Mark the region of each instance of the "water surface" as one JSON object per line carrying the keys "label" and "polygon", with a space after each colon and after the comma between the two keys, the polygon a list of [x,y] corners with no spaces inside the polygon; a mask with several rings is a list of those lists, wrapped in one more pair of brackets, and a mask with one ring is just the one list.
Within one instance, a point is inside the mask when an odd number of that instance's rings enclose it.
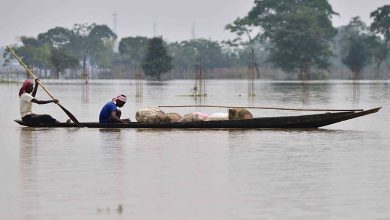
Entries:
{"label": "water surface", "polygon": [[[317,129],[302,130],[260,129],[245,130],[237,129],[182,130],[176,129],[100,129],[78,128],[23,128],[12,121],[19,118],[18,84],[0,84],[2,113],[0,117],[0,181],[0,219],[193,219],[365,219],[390,219],[390,137],[389,82],[363,81],[358,88],[350,81],[334,81],[311,83],[305,88],[298,82],[286,82],[260,81],[256,83],[256,97],[247,98],[247,81],[208,81],[208,97],[195,100],[189,96],[193,81],[145,82],[142,100],[135,97],[135,81],[92,81],[86,86],[77,81],[50,81],[44,85],[81,121],[97,121],[100,108],[120,91],[131,98],[122,110],[125,117],[135,120],[134,114],[139,108],[163,105],[190,105],[195,104],[249,106],[266,106],[304,108],[370,108],[383,106],[382,110],[375,114]],[[32,106],[35,113],[48,113],[64,122],[68,117],[54,104]],[[260,110],[251,110],[255,116],[269,116],[313,113],[307,112]],[[222,112],[227,110],[214,108],[179,109],[170,108],[162,110],[183,114],[191,111]],[[40,89],[36,98],[49,99],[47,95]],[[120,204],[122,211],[117,210]]]}

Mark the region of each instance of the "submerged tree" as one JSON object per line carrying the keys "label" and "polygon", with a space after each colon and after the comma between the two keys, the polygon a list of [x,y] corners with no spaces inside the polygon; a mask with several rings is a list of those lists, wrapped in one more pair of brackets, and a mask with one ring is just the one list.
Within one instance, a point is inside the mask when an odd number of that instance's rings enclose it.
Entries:
{"label": "submerged tree", "polygon": [[[254,30],[256,27],[255,26],[251,24],[251,22],[248,17],[244,17],[246,18],[238,18],[232,23],[225,26],[225,29],[231,31],[231,32],[236,34],[236,38],[230,41],[225,42],[231,46],[237,47],[242,46],[247,46],[249,51],[249,64],[250,66],[254,66],[257,74],[260,78],[260,72],[255,57],[256,57],[255,50],[255,41],[259,35],[259,33],[257,33],[253,34]],[[245,37],[247,38],[245,41]]]}
{"label": "submerged tree", "polygon": [[240,57],[242,51],[241,47],[233,52],[232,47],[227,48],[225,45],[216,41],[205,39],[199,38],[186,41],[176,42],[170,43],[168,46],[169,53],[172,57],[175,71],[182,72],[180,73],[191,71],[193,70],[197,58],[202,60],[202,65],[207,71],[214,68],[226,68],[245,65],[247,64],[247,60],[241,62]]}
{"label": "submerged tree", "polygon": [[38,41],[42,43],[43,44],[48,44],[56,48],[61,48],[67,46],[71,41],[73,35],[72,31],[66,28],[62,27],[57,27],[50,29],[46,32],[38,34],[38,38],[37,36]]}
{"label": "submerged tree", "polygon": [[99,58],[101,58],[99,55],[107,51],[113,51],[114,42],[117,37],[115,33],[109,28],[105,25],[98,25],[94,24],[90,25],[82,24],[75,24],[72,30],[73,34],[70,42],[67,47],[70,52],[78,57],[82,61],[83,71],[85,74],[87,61],[89,61],[91,65],[99,65]]}
{"label": "submerged tree", "polygon": [[15,50],[17,54],[19,54],[29,66],[33,68],[37,68],[41,69],[50,68],[49,58],[51,54],[49,45],[32,37],[28,37],[22,36],[20,39],[23,45],[19,47]]}
{"label": "submerged tree", "polygon": [[347,26],[343,27],[340,32],[342,36],[340,40],[341,49],[340,50],[340,55],[342,63],[346,65],[350,69],[353,74],[353,79],[359,79],[364,68],[371,63],[372,59],[372,52],[373,38],[369,35],[367,26],[361,21],[359,17],[354,17]]}
{"label": "submerged tree", "polygon": [[161,74],[164,73],[168,72],[173,68],[172,63],[172,57],[168,54],[167,47],[164,43],[163,39],[160,37],[155,37],[150,39],[149,38],[147,45],[146,52],[142,60],[142,64],[141,65],[143,70],[145,74],[149,76],[154,77],[158,80],[162,79],[161,78]]}
{"label": "submerged tree", "polygon": [[[30,69],[34,69],[38,70],[39,75],[41,74],[41,70],[46,70],[52,68],[51,64],[49,60],[51,55],[50,45],[39,40],[33,37],[22,36],[20,39],[22,45],[18,47],[14,47],[13,49],[23,60],[27,64]],[[5,50],[3,55],[6,59],[5,60],[4,65],[7,65],[13,57],[8,50]]]}
{"label": "submerged tree", "polygon": [[70,68],[74,68],[78,67],[79,64],[77,59],[73,56],[72,56],[64,49],[52,48],[51,52],[50,61],[51,63],[54,68],[56,74],[56,78],[59,79],[60,72]]}
{"label": "submerged tree", "polygon": [[138,36],[136,37],[130,37],[122,38],[119,44],[119,53],[123,56],[125,56],[126,60],[133,66],[140,64],[145,52],[148,39],[145,37]]}
{"label": "submerged tree", "polygon": [[379,38],[383,39],[383,45],[377,50],[376,57],[378,61],[377,62],[377,69],[379,70],[382,63],[388,56],[389,51],[390,31],[390,5],[386,5],[384,6],[379,8],[370,14],[370,17],[374,19],[373,23],[372,23],[370,28],[372,32],[374,32]]}
{"label": "submerged tree", "polygon": [[[46,32],[38,35],[38,41],[44,44],[48,44],[51,48],[60,49],[61,53],[56,52],[56,57],[52,59],[56,60],[60,54],[65,55],[64,59],[68,59],[67,55],[77,58],[82,64],[84,72],[88,61],[93,66],[106,67],[110,66],[111,62],[110,57],[112,56],[114,43],[116,36],[106,25],[98,25],[94,24],[90,25],[84,24],[75,24],[71,30],[63,27],[57,27],[50,29]],[[53,49],[52,51],[57,51]]]}
{"label": "submerged tree", "polygon": [[256,0],[255,5],[244,19],[247,20],[243,25],[252,25],[261,28],[260,39],[269,41],[270,45],[270,61],[276,66],[281,68],[285,71],[298,71],[303,78],[307,76],[311,67],[314,66],[321,69],[327,68],[329,65],[328,59],[332,54],[330,48],[330,40],[336,35],[336,29],[332,26],[331,17],[336,14],[327,0],[282,0],[278,1],[272,0]]}
{"label": "submerged tree", "polygon": [[195,56],[196,58],[196,53],[195,49],[191,47],[185,46],[187,41],[183,42],[178,42],[170,43],[168,46],[169,53],[172,55],[174,69],[180,72],[186,72],[192,70],[194,66]]}

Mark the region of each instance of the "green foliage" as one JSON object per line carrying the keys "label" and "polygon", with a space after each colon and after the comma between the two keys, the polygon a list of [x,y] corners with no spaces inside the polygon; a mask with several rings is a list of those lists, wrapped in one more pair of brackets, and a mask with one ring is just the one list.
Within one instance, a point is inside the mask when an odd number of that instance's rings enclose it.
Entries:
{"label": "green foliage", "polygon": [[271,48],[270,61],[285,71],[294,71],[299,70],[301,73],[306,72],[307,74],[308,69],[311,65],[315,65],[321,69],[329,67],[328,57],[332,55],[328,41],[327,32],[318,22],[316,11],[310,8],[304,7],[300,7],[296,12],[287,14],[285,24],[280,25],[273,35],[273,47]]}
{"label": "green foliage", "polygon": [[319,25],[323,28],[330,30],[329,35],[330,37],[334,35],[332,32],[331,16],[336,14],[327,0],[277,0],[279,1],[271,0],[255,0],[255,5],[248,14],[247,18],[249,19],[248,23],[262,28],[263,32],[262,37],[265,38],[273,39],[273,36],[277,33],[281,26],[283,26],[286,21],[287,16],[292,13],[296,13],[300,8],[304,7],[312,9],[315,13],[317,17]]}
{"label": "green foliage", "polygon": [[[90,25],[84,24],[75,24],[72,30],[72,36],[69,43],[65,48],[69,51],[76,56],[83,62],[83,66],[85,66],[88,60],[92,65],[103,66],[105,65],[98,62],[102,60],[100,54],[102,53],[106,53],[113,50],[114,43],[116,38],[117,38],[116,34],[112,32],[110,28],[105,25],[98,25],[94,24]],[[107,54],[111,57],[112,57],[112,54]]]}
{"label": "green foliage", "polygon": [[157,80],[160,80],[162,72],[163,73],[165,73],[169,71],[173,68],[172,63],[172,57],[168,54],[167,47],[164,43],[163,39],[159,37],[155,37],[148,40],[146,52],[143,58],[142,63],[141,65],[143,70],[146,75],[157,78]]}
{"label": "green foliage", "polygon": [[[180,72],[191,72],[194,67],[196,59],[200,59],[202,66],[207,69],[241,67],[247,67],[248,63],[249,47],[235,47],[227,46],[226,44],[215,41],[204,39],[194,39],[189,41],[175,42],[168,45],[169,52],[173,58],[174,70]],[[260,52],[256,57],[260,62],[264,62],[265,58],[264,56],[265,52],[264,45],[254,41],[253,48]]]}
{"label": "green foliage", "polygon": [[[64,59],[68,59],[67,55],[77,58],[77,60],[83,63],[83,68],[85,68],[88,61],[91,65],[106,68],[111,67],[111,58],[113,55],[113,49],[116,37],[118,37],[105,25],[98,25],[94,24],[90,25],[86,24],[75,24],[71,30],[61,27],[56,27],[38,35],[38,40],[40,44],[46,44],[53,48],[62,49],[60,50],[51,50],[56,51],[55,58],[51,59],[51,63],[53,64],[53,59],[56,60],[61,55],[65,55]],[[58,66],[58,61],[56,61],[56,66]]]}
{"label": "green foliage", "polygon": [[20,55],[23,59],[30,67],[35,68],[50,68],[49,58],[50,56],[50,46],[32,37],[28,37],[22,36],[21,39],[22,44],[23,42],[23,46],[15,48],[15,52]]}
{"label": "green foliage", "polygon": [[50,61],[53,66],[55,70],[57,79],[59,78],[59,73],[64,70],[70,68],[76,68],[79,64],[77,59],[69,54],[68,53],[65,49],[62,49],[52,48],[51,52]]}
{"label": "green foliage", "polygon": [[336,32],[331,23],[331,16],[336,14],[327,0],[256,0],[254,6],[245,18],[238,19],[232,24],[227,26],[227,29],[241,36],[252,26],[260,28],[261,32],[258,37],[264,41],[268,40],[270,44],[270,61],[279,67],[286,71],[298,71],[305,76],[308,73],[311,66],[315,66],[321,69],[329,67],[328,59],[332,55],[329,42],[335,36]]}
{"label": "green foliage", "polygon": [[78,62],[81,61],[84,68],[88,62],[93,66],[104,68],[110,67],[112,62],[114,44],[117,36],[105,25],[98,25],[94,24],[90,25],[84,24],[75,24],[71,30],[61,27],[57,27],[50,29],[44,33],[40,33],[36,39],[32,37],[21,37],[22,46],[14,48],[18,55],[23,57],[24,61],[32,67],[37,67],[41,69],[48,69],[53,67],[56,73],[62,72],[66,68],[72,68],[78,66],[74,61]]}
{"label": "green foliage", "polygon": [[[239,46],[249,44],[249,46],[253,46],[253,41],[256,40],[256,37],[259,36],[259,33],[255,33],[255,36],[252,36],[255,29],[257,29],[251,22],[251,21],[248,16],[243,18],[237,18],[233,23],[225,25],[225,29],[230,31],[231,32],[236,34],[236,38],[230,41],[227,41],[227,44],[231,46]],[[247,40],[243,40],[246,35]]]}
{"label": "green foliage", "polygon": [[384,6],[379,8],[370,14],[370,17],[374,19],[373,23],[371,25],[371,31],[372,31],[377,34],[381,34],[385,39],[390,40],[390,5],[386,5]]}
{"label": "green foliage", "polygon": [[173,59],[173,65],[176,70],[181,71],[189,71],[194,67],[195,63],[195,58],[196,56],[195,49],[191,47],[187,47],[183,45],[185,44],[181,42],[175,42],[170,44],[169,45],[169,52],[171,55]]}
{"label": "green foliage", "polygon": [[[381,64],[388,56],[389,50],[390,50],[389,46],[390,36],[390,5],[386,5],[384,6],[379,8],[370,14],[370,17],[374,19],[373,23],[372,23],[370,28],[372,32],[376,34],[378,37],[383,39],[383,43],[382,45],[378,44],[377,46],[378,46],[374,53],[377,60],[377,68],[379,69],[381,65]],[[377,42],[380,43],[380,41]]]}
{"label": "green foliage", "polygon": [[90,64],[103,67],[107,67],[113,55],[113,48],[115,44],[115,41],[117,37],[115,33],[106,25],[99,25],[93,24],[87,38],[87,43],[90,47],[88,51],[89,51]]}
{"label": "green foliage", "polygon": [[94,51],[94,52],[91,56],[91,64],[98,67],[103,68],[111,68],[112,66],[112,62],[114,58],[115,54],[113,50],[115,43],[114,41],[108,41],[104,44],[106,45],[98,50],[99,51]]}
{"label": "green foliage", "polygon": [[71,39],[72,39],[73,33],[72,31],[66,28],[60,27],[56,27],[51,29],[44,33],[40,33],[37,38],[40,43],[43,44],[48,44],[55,48],[63,47],[68,44],[69,44]]}
{"label": "green foliage", "polygon": [[367,66],[370,62],[370,52],[369,48],[366,47],[367,43],[366,44],[367,38],[358,35],[350,38],[349,41],[347,53],[342,57],[342,62],[357,76],[359,76],[365,66]]}
{"label": "green foliage", "polygon": [[204,39],[197,39],[189,41],[184,41],[180,44],[188,51],[192,50],[194,52],[192,52],[194,56],[192,56],[193,60],[195,60],[195,57],[198,56],[203,60],[205,68],[213,68],[225,66],[228,64],[222,48],[220,44],[217,42]]}
{"label": "green foliage", "polygon": [[[50,58],[54,49],[60,49],[64,51],[69,55],[77,58],[83,67],[89,64],[102,70],[110,68],[114,65],[128,64],[132,65],[136,65],[140,64],[145,56],[146,47],[148,40],[146,37],[127,37],[122,39],[119,44],[119,55],[113,51],[114,43],[114,35],[110,34],[110,30],[95,25],[77,24],[71,30],[58,27],[51,29],[44,33],[39,34],[37,39],[30,37],[21,37],[22,46],[14,48],[16,52],[24,58],[25,62],[34,68],[45,69],[53,69],[55,73],[63,73],[63,69],[57,70]],[[194,67],[196,56],[201,57],[204,68],[223,68],[237,66],[246,66],[248,53],[247,49],[237,48],[228,48],[224,45],[216,41],[201,39],[187,41],[177,42],[166,45],[168,49],[167,53],[172,56],[171,64],[178,73],[187,72],[191,72]],[[55,59],[63,53],[57,53]],[[59,66],[58,62],[54,62],[55,66]]]}
{"label": "green foliage", "polygon": [[146,49],[146,47],[148,40],[146,37],[136,36],[138,37],[130,37],[122,38],[119,44],[119,53],[124,56],[125,56],[128,61],[129,61],[131,65],[137,65],[142,62],[141,61]]}
{"label": "green foliage", "polygon": [[360,77],[361,72],[365,67],[371,63],[372,59],[372,50],[375,43],[375,39],[370,36],[368,29],[364,22],[361,21],[359,17],[354,17],[347,26],[343,27],[340,31],[341,36],[340,41],[340,55],[342,63],[346,65],[354,74],[354,77]]}
{"label": "green foliage", "polygon": [[[194,40],[178,42],[173,43],[169,44],[169,51],[173,58],[173,62],[175,70],[182,71],[188,71],[194,68],[196,57],[200,58],[203,66],[207,69],[218,68],[241,67],[246,67],[248,63],[248,56],[249,52],[248,48],[230,47],[227,48],[226,46],[218,42],[205,39],[194,39]],[[260,44],[254,44],[254,47],[263,52]]]}

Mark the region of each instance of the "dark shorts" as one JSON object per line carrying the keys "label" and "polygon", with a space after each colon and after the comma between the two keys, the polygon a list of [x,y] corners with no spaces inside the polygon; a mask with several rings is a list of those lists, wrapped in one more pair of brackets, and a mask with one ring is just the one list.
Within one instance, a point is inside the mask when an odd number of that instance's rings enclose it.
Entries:
{"label": "dark shorts", "polygon": [[56,119],[49,115],[45,114],[40,115],[34,114],[30,114],[22,118],[22,121],[29,124],[51,124],[58,123],[58,121]]}

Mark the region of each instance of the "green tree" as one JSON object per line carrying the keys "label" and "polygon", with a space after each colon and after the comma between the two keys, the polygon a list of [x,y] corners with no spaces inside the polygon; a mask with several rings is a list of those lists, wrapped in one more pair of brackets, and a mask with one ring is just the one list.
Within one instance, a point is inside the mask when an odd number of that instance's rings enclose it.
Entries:
{"label": "green tree", "polygon": [[376,53],[377,63],[377,69],[379,70],[381,65],[386,58],[387,58],[389,50],[390,32],[390,5],[386,5],[382,7],[381,7],[374,11],[369,16],[375,20],[372,23],[370,28],[372,32],[376,34],[379,38],[383,39],[383,45],[378,49]]}
{"label": "green tree", "polygon": [[168,54],[167,47],[161,37],[156,37],[149,39],[147,45],[146,52],[142,60],[142,62],[141,66],[145,74],[149,76],[157,78],[157,80],[161,80],[161,74],[169,71],[173,68],[172,63],[172,57]]}
{"label": "green tree", "polygon": [[113,57],[113,51],[115,43],[117,36],[107,25],[99,25],[93,24],[90,32],[88,36],[88,44],[92,46],[90,50],[90,60],[91,64],[100,67],[108,67],[112,57]]}
{"label": "green tree", "polygon": [[[169,43],[168,48],[173,60],[174,71],[183,73],[184,72],[188,73],[193,71],[197,57],[207,71],[214,68],[246,67],[248,63],[248,57],[249,51],[247,47],[233,46],[230,43],[213,41],[205,39],[193,39],[193,40]],[[265,54],[261,45],[254,41],[253,49],[254,48],[262,53],[258,53],[257,60],[264,61],[264,57],[258,56]]]}
{"label": "green tree", "polygon": [[[249,59],[249,64],[250,66],[254,66],[258,76],[260,77],[260,72],[258,68],[258,65],[256,61],[255,45],[255,41],[259,35],[259,33],[255,33],[255,34],[256,35],[252,36],[256,28],[254,25],[252,25],[248,17],[244,17],[246,18],[238,18],[232,23],[225,26],[225,29],[228,30],[237,35],[237,37],[230,41],[227,41],[227,44],[233,46],[237,47],[242,46],[242,45],[247,46],[249,52],[248,61]],[[248,38],[246,39],[248,40],[244,40],[244,37]]]}
{"label": "green tree", "polygon": [[[90,25],[84,24],[75,24],[72,30],[72,36],[69,43],[66,47],[70,52],[70,53],[75,55],[82,62],[83,72],[85,73],[88,60],[91,65],[103,65],[99,61],[103,57],[99,56],[99,55],[108,51],[113,51],[114,42],[117,37],[113,31],[105,25],[98,25],[94,24]],[[110,56],[114,55],[111,52]]]}
{"label": "green tree", "polygon": [[[66,28],[62,27],[55,27],[43,33],[38,34],[37,40],[40,46],[34,51],[44,50],[46,55],[42,59],[47,66],[47,68],[54,68],[55,76],[58,80],[59,76],[59,73],[64,70],[62,68],[58,69],[57,67],[60,61],[53,63],[53,59],[54,60],[60,59],[59,55],[61,54],[56,51],[57,50],[61,49],[64,50],[70,43],[72,39],[73,35],[72,31]],[[55,55],[52,52],[56,50]],[[40,53],[43,54],[45,53]]]}
{"label": "green tree", "polygon": [[29,64],[29,66],[33,68],[37,68],[41,69],[50,67],[48,60],[50,56],[50,49],[49,45],[42,42],[32,37],[28,37],[22,36],[20,39],[23,45],[17,48],[16,47],[16,52],[21,56],[22,56],[25,62]]}
{"label": "green tree", "polygon": [[168,48],[171,55],[173,59],[173,64],[174,68],[176,71],[185,72],[191,71],[194,66],[195,56],[195,50],[192,48],[183,46],[183,43],[179,42],[175,42],[170,44],[169,44]]}
{"label": "green tree", "polygon": [[122,38],[119,44],[119,48],[118,49],[120,54],[126,58],[129,62],[131,66],[139,65],[137,64],[141,63],[141,61],[144,55],[146,47],[148,40],[146,37],[136,36],[138,37],[130,37]]}
{"label": "green tree", "polygon": [[190,58],[194,61],[191,62],[194,62],[195,58],[195,56],[199,56],[204,62],[205,68],[212,68],[223,67],[229,65],[229,64],[224,53],[223,49],[220,44],[216,41],[213,41],[205,39],[196,39],[188,41],[184,41],[180,44],[188,51],[192,50],[194,56]]}
{"label": "green tree", "polygon": [[50,29],[46,32],[38,34],[38,38],[37,36],[38,41],[42,44],[48,44],[52,46],[52,47],[59,48],[63,47],[69,44],[73,36],[73,32],[70,30],[66,28],[60,27],[56,27],[51,29]]}
{"label": "green tree", "polygon": [[311,8],[305,7],[300,7],[295,13],[291,13],[286,16],[286,22],[280,26],[276,32],[272,41],[273,45],[270,52],[270,61],[285,71],[299,71],[301,79],[307,79],[309,76],[311,66],[315,66],[320,69],[328,68],[330,64],[328,59],[332,54],[329,42],[331,39],[327,32],[319,23],[317,16],[317,12]]}
{"label": "green tree", "polygon": [[74,57],[68,54],[68,52],[64,49],[62,49],[52,48],[51,52],[50,61],[51,63],[54,68],[56,74],[56,78],[59,79],[60,73],[61,72],[69,68],[76,68],[79,64],[77,58]]}
{"label": "green tree", "polygon": [[[22,36],[20,39],[22,45],[18,47],[13,48],[16,53],[23,58],[24,62],[29,65],[30,69],[37,69],[40,75],[40,73],[42,69],[49,69],[50,67],[49,59],[50,55],[50,49],[49,45],[45,44],[44,44],[35,38],[34,37],[30,37]],[[9,51],[5,50],[3,56],[7,58],[5,64],[6,64],[14,57],[10,56]]]}
{"label": "green tree", "polygon": [[298,71],[303,79],[307,76],[311,67],[314,66],[321,69],[326,69],[329,65],[328,59],[332,54],[330,48],[330,40],[336,35],[336,29],[332,26],[331,17],[336,14],[327,0],[257,0],[254,7],[250,11],[241,24],[247,26],[251,25],[260,28],[259,39],[269,41],[270,47],[270,61],[276,66],[281,68],[285,71]]}
{"label": "green tree", "polygon": [[371,63],[372,59],[372,52],[373,38],[369,35],[367,26],[361,21],[359,17],[354,17],[347,26],[343,27],[340,32],[342,37],[340,38],[341,44],[340,55],[342,63],[346,65],[350,69],[353,74],[353,79],[360,79],[362,71],[365,67]]}
{"label": "green tree", "polygon": [[[116,37],[116,35],[105,25],[98,25],[94,24],[90,25],[84,24],[75,24],[71,30],[61,27],[57,27],[50,29],[46,32],[40,33],[36,39],[32,37],[21,37],[22,46],[15,48],[15,51],[23,57],[26,62],[33,67],[46,68],[54,67],[58,75],[63,69],[61,68],[74,66],[72,62],[74,57],[83,63],[83,70],[85,70],[88,62],[92,67],[109,68],[112,63],[111,57],[112,58],[114,54],[113,49]],[[63,55],[64,62],[59,61],[61,55]]]}

